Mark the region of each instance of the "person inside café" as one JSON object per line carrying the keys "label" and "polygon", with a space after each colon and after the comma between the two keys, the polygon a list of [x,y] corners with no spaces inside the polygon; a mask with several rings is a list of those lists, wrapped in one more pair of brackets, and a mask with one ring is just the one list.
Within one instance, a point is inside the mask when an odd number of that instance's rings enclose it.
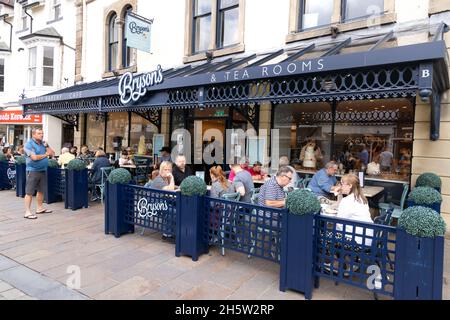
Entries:
{"label": "person inside caf\u00e9", "polygon": [[281,208],[285,207],[286,195],[284,189],[291,181],[295,172],[287,166],[284,166],[279,168],[275,176],[272,177],[267,181],[264,184],[260,189],[258,197],[258,203],[259,205],[277,208]]}
{"label": "person inside caf\u00e9", "polygon": [[264,175],[262,171],[262,164],[258,161],[256,161],[253,166],[253,167],[248,169],[248,170],[251,175],[253,180],[262,180],[264,177]]}
{"label": "person inside caf\u00e9", "polygon": [[161,152],[161,162],[168,161],[168,162],[172,162],[171,154],[171,150],[170,147],[164,147],[160,149],[162,150],[158,150]]}
{"label": "person inside caf\u00e9", "polygon": [[392,152],[390,151],[388,146],[387,145],[384,149],[384,151],[379,155],[380,163],[380,167],[381,171],[386,172],[391,172],[392,168],[393,160],[394,156]]}
{"label": "person inside caf\u00e9", "polygon": [[192,176],[193,174],[192,170],[191,170],[190,166],[186,165],[186,157],[183,155],[178,155],[176,158],[175,162],[175,166],[173,169],[173,173],[175,184],[176,186],[180,186],[183,180],[189,176]]}
{"label": "person inside caf\u00e9", "polygon": [[119,166],[128,165],[133,165],[133,161],[130,158],[130,156],[127,150],[123,150],[119,159]]}
{"label": "person inside caf\u00e9", "polygon": [[164,161],[160,164],[159,169],[159,174],[153,181],[151,185],[151,187],[155,189],[171,191],[175,190],[175,186],[174,177],[172,174],[172,163],[168,161]]}
{"label": "person inside caf\u00e9", "polygon": [[212,183],[211,187],[210,196],[214,198],[218,198],[222,197],[223,194],[227,193],[231,193],[235,192],[235,190],[233,184],[229,181],[227,179],[221,167],[222,166],[214,166],[209,170]]}
{"label": "person inside caf\u00e9", "polygon": [[[104,151],[102,150],[98,150],[95,154],[95,158],[96,158],[93,163],[91,171],[91,180],[94,185],[100,185],[102,180],[102,173],[101,168],[108,167],[112,166],[111,165]],[[97,188],[94,188],[92,201],[96,201],[100,199],[98,195],[99,194]]]}
{"label": "person inside caf\u00e9", "polygon": [[75,159],[75,156],[69,152],[69,148],[65,147],[61,149],[61,154],[58,159],[58,162],[59,166],[65,167],[71,160]]}
{"label": "person inside caf\u00e9", "polygon": [[281,156],[279,160],[279,168],[287,166],[293,173],[292,179],[288,185],[286,187],[290,189],[292,189],[297,186],[298,176],[295,170],[290,164],[289,160],[287,156]]}
{"label": "person inside caf\u00e9", "polygon": [[331,161],[326,164],[325,168],[322,169],[317,172],[309,183],[307,187],[318,196],[331,197],[333,193],[338,193],[340,190],[340,186],[336,185],[337,184],[337,180],[335,176],[338,170],[338,165],[335,161]]}
{"label": "person inside caf\u00e9", "polygon": [[254,188],[253,180],[250,174],[247,170],[243,169],[240,164],[235,163],[230,165],[230,167],[234,176],[233,184],[235,189],[241,196],[240,201],[251,203],[251,192]]}

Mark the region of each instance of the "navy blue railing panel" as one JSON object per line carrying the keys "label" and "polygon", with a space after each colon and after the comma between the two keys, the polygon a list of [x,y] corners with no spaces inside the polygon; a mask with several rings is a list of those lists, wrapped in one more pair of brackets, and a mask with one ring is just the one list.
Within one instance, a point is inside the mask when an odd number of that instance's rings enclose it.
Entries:
{"label": "navy blue railing panel", "polygon": [[377,293],[393,296],[394,292],[394,278],[396,250],[396,228],[382,225],[357,222],[353,220],[340,219],[317,215],[315,219],[314,234],[314,272],[316,276],[326,277],[336,281],[371,290]]}
{"label": "navy blue railing panel", "polygon": [[125,202],[124,206],[125,210],[124,218],[126,223],[132,224],[161,232],[167,235],[175,235],[176,218],[178,199],[178,192],[165,191],[137,186],[135,185],[124,185],[124,196]]}
{"label": "navy blue railing panel", "polygon": [[280,260],[280,251],[282,223],[282,214],[287,211],[278,209],[254,205],[249,203],[239,202],[216,198],[205,197],[204,207],[206,213],[204,222],[206,241],[217,246],[240,252],[277,262]]}
{"label": "navy blue railing panel", "polygon": [[57,169],[60,171],[60,175],[56,175],[56,193],[62,197],[64,200],[65,196],[66,188],[65,189],[66,174],[66,170],[64,169]]}

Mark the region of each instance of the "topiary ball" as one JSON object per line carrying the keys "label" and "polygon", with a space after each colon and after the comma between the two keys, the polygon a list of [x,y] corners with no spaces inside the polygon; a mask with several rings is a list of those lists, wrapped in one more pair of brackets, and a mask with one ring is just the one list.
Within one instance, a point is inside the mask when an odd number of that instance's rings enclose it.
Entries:
{"label": "topiary ball", "polygon": [[51,168],[59,168],[59,165],[57,161],[53,159],[49,159],[48,162],[48,167]]}
{"label": "topiary ball", "polygon": [[444,236],[446,231],[446,224],[442,216],[438,214],[435,210],[426,207],[418,206],[414,206],[408,208],[403,211],[398,221],[398,227],[403,229],[409,234],[414,236],[432,238],[439,236]]}
{"label": "topiary ball", "polygon": [[286,203],[286,207],[289,211],[291,213],[299,215],[309,214],[313,214],[319,212],[321,208],[320,202],[315,194],[308,190],[298,189],[300,190],[295,190],[289,193],[287,197]]}
{"label": "topiary ball", "polygon": [[420,204],[429,205],[442,202],[442,197],[440,193],[436,190],[430,187],[415,187],[411,192],[408,197],[408,200],[420,205]]}
{"label": "topiary ball", "polygon": [[26,157],[24,156],[20,156],[15,159],[16,160],[16,164],[18,165],[22,165],[26,164]]}
{"label": "topiary ball", "polygon": [[79,159],[73,159],[67,164],[66,168],[69,170],[81,171],[87,168],[85,162]]}
{"label": "topiary ball", "polygon": [[0,153],[0,162],[8,162],[8,160],[6,156],[2,153]]}
{"label": "topiary ball", "polygon": [[200,178],[196,176],[190,176],[183,180],[180,186],[181,193],[186,196],[192,196],[197,195],[201,196],[206,194],[207,190],[207,187],[205,182]]}
{"label": "topiary ball", "polygon": [[128,184],[132,179],[131,173],[127,170],[122,168],[120,168],[112,170],[108,177],[108,182],[112,184]]}
{"label": "topiary ball", "polygon": [[426,187],[437,188],[441,188],[442,182],[439,176],[435,175],[437,174],[427,172],[420,175],[417,179],[416,183],[416,187]]}

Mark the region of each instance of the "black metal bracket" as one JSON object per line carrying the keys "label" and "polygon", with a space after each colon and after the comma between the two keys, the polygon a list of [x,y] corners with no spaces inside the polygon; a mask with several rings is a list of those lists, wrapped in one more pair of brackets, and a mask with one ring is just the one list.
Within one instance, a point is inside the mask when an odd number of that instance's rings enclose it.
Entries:
{"label": "black metal bracket", "polygon": [[76,131],[79,131],[79,115],[78,113],[76,114],[67,114],[63,115],[59,114],[52,114],[52,116],[53,116],[72,125],[76,128]]}
{"label": "black metal bracket", "polygon": [[134,113],[138,115],[147,120],[153,124],[158,128],[158,132],[162,131],[161,130],[162,116],[162,110],[161,108],[157,109],[155,108],[151,108],[153,109],[141,110],[137,110],[131,111]]}
{"label": "black metal bracket", "polygon": [[249,121],[257,132],[258,132],[259,126],[259,105],[256,103],[252,104],[250,104],[242,106],[234,106],[233,108]]}

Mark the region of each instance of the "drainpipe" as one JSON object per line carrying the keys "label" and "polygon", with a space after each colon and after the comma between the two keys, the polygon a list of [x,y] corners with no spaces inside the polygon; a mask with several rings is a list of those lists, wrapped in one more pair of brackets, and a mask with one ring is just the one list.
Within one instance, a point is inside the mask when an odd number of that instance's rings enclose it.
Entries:
{"label": "drainpipe", "polygon": [[13,26],[10,22],[6,21],[6,18],[9,17],[9,14],[4,14],[0,16],[0,19],[3,19],[3,23],[4,22],[10,26],[10,41],[9,52],[12,52],[12,34]]}
{"label": "drainpipe", "polygon": [[30,25],[30,34],[34,33],[33,32],[33,17],[29,14],[27,10],[36,6],[40,5],[40,3],[39,1],[26,5],[24,5],[23,8],[26,15],[30,17],[31,20]]}

